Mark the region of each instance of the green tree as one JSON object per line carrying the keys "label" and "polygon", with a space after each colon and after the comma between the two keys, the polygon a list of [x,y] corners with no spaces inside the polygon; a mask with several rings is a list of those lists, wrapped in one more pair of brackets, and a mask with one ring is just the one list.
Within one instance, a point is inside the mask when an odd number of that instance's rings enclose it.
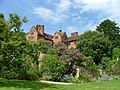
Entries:
{"label": "green tree", "polygon": [[118,23],[114,22],[116,21],[112,21],[108,19],[106,20],[105,20],[98,26],[97,26],[96,30],[100,32],[109,38],[109,39],[112,43],[113,48],[116,47],[120,47],[120,28],[118,27]]}
{"label": "green tree", "polygon": [[0,43],[1,45],[2,41],[7,41],[7,37],[9,37],[9,31],[7,27],[6,20],[5,22],[4,15],[2,14],[0,14]]}
{"label": "green tree", "polygon": [[[26,37],[26,35],[21,28],[22,24],[27,22],[27,21],[26,17],[22,18],[16,14],[14,13],[13,13],[9,15],[9,19],[7,20],[4,19],[4,15],[2,14],[0,14],[0,77],[2,77],[10,79],[14,78],[15,79],[32,79],[37,77],[36,74],[37,74],[36,70],[36,64],[34,60],[35,57],[33,57],[32,58],[31,53],[35,53],[32,50],[31,45],[27,42]],[[31,71],[32,69],[32,73]]]}
{"label": "green tree", "polygon": [[9,20],[7,21],[7,25],[8,24],[10,29],[16,31],[23,31],[23,29],[21,29],[21,27],[23,23],[27,23],[28,21],[26,16],[25,16],[21,19],[22,18],[15,13],[10,13],[9,16]]}
{"label": "green tree", "polygon": [[111,57],[111,43],[108,38],[109,37],[106,37],[102,34],[100,32],[94,31],[88,31],[79,36],[79,37],[77,41],[77,48],[79,48],[82,53],[87,56],[92,56],[93,59],[96,64],[99,64],[101,61],[102,57]]}

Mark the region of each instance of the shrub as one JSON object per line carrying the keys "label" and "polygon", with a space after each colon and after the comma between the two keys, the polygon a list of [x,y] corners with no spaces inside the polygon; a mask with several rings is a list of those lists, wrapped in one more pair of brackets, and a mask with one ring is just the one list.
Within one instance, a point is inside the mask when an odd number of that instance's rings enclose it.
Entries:
{"label": "shrub", "polygon": [[110,67],[111,69],[113,64],[111,58],[107,57],[103,57],[100,64],[99,63],[100,68],[104,70],[108,70],[109,72],[110,69]]}
{"label": "shrub", "polygon": [[[72,49],[70,50],[65,50],[61,56],[60,59],[61,59],[66,63],[67,69],[67,73],[65,74],[69,75],[73,75],[71,76],[75,77],[77,72],[77,68],[79,68],[80,72],[79,70],[79,80],[81,80],[85,82],[87,82],[91,80],[92,80],[92,78],[98,77],[98,73],[99,75],[97,68],[97,67],[92,58],[91,57],[87,57],[81,53],[78,49]],[[69,77],[68,79],[63,80],[65,81],[69,81]],[[71,82],[71,79],[70,80]]]}
{"label": "shrub", "polygon": [[53,56],[45,55],[42,61],[42,62],[41,66],[40,71],[42,75],[42,78],[46,80],[61,81],[63,76],[66,72],[66,66],[64,62],[60,60],[58,60],[57,56]]}
{"label": "shrub", "polygon": [[113,59],[114,63],[111,69],[110,68],[110,73],[113,75],[119,75],[120,77],[120,60],[114,59],[114,61]]}

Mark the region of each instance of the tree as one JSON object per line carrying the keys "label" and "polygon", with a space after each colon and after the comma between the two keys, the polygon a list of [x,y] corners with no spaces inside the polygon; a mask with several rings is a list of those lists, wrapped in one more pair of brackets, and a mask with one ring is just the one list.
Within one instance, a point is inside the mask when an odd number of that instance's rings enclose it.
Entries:
{"label": "tree", "polygon": [[98,26],[97,26],[96,30],[100,32],[105,35],[105,36],[109,38],[109,39],[112,43],[113,48],[116,47],[120,47],[120,28],[118,27],[118,23],[114,22],[116,21],[112,21],[108,19],[106,20],[105,20]]}
{"label": "tree", "polygon": [[21,29],[21,27],[23,23],[27,23],[28,21],[26,16],[24,16],[21,20],[20,16],[19,16],[15,13],[10,13],[9,16],[9,20],[7,21],[7,25],[8,24],[10,29],[16,31],[23,31],[23,29]]}
{"label": "tree", "polygon": [[2,41],[7,41],[7,37],[9,37],[9,31],[7,27],[6,20],[5,22],[4,15],[2,14],[0,14],[0,43],[1,45]]}
{"label": "tree", "polygon": [[102,57],[111,57],[111,43],[108,38],[109,37],[106,37],[102,34],[100,32],[94,31],[88,31],[79,36],[78,40],[77,41],[77,48],[81,50],[80,51],[85,55],[88,56],[92,56],[93,59],[96,64],[99,64],[101,61]]}
{"label": "tree", "polygon": [[34,57],[31,56],[31,53],[35,53],[32,50],[31,46],[26,39],[26,35],[21,28],[21,27],[23,23],[27,22],[27,21],[26,17],[22,18],[16,14],[14,13],[9,15],[9,19],[7,20],[4,19],[4,15],[2,14],[0,14],[0,77],[2,77],[10,79],[32,79],[37,77],[36,67],[36,63],[34,63]]}

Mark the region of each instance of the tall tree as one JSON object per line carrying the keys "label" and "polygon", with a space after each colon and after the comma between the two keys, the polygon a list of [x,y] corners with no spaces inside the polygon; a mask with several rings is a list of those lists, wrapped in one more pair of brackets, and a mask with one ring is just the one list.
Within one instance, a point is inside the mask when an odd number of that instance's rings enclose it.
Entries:
{"label": "tall tree", "polygon": [[[29,65],[31,68],[30,64],[28,64],[29,60],[31,60],[31,57],[29,53],[30,53],[29,50],[31,48],[27,48],[29,47],[29,43],[28,45],[26,38],[26,35],[23,31],[22,33],[21,25],[25,22],[27,21],[23,18],[22,20],[17,14],[14,13],[9,15],[9,19],[7,20],[6,21],[3,14],[0,14],[0,77],[13,78],[21,79],[24,78],[25,74],[27,74],[27,70],[29,70]],[[27,60],[28,62],[26,62]]]}
{"label": "tall tree", "polygon": [[10,13],[9,16],[9,20],[7,20],[7,24],[9,29],[13,31],[13,30],[16,31],[23,31],[23,29],[21,29],[21,27],[23,23],[27,23],[28,21],[26,16],[25,16],[22,18],[15,13]]}
{"label": "tall tree", "polygon": [[108,38],[109,37],[106,37],[102,34],[100,32],[94,31],[88,31],[86,32],[79,36],[79,37],[77,41],[77,48],[79,48],[82,53],[87,56],[92,56],[92,57],[96,64],[99,64],[101,61],[102,57],[111,57],[111,43]]}
{"label": "tall tree", "polygon": [[116,21],[112,21],[108,19],[106,20],[105,20],[98,26],[97,26],[96,30],[100,32],[109,38],[109,39],[112,43],[112,46],[115,47],[120,47],[120,28],[118,27],[118,23],[114,22]]}

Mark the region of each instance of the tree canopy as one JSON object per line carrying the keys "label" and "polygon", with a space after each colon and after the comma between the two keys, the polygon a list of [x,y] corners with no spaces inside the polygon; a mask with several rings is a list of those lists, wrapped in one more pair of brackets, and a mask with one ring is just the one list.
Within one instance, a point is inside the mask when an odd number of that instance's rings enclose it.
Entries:
{"label": "tree canopy", "polygon": [[112,21],[108,19],[106,20],[105,20],[98,26],[97,26],[96,30],[100,32],[109,38],[109,39],[112,43],[113,48],[116,47],[120,47],[120,28],[118,27],[118,23],[114,22],[116,21]]}
{"label": "tree canopy", "polygon": [[[29,79],[33,77],[34,77],[35,74],[37,74],[37,73],[33,73],[35,69],[36,64],[34,63],[35,57],[33,57],[32,58],[31,53],[33,53],[31,46],[26,39],[26,33],[23,32],[23,29],[21,29],[22,24],[27,22],[27,18],[26,17],[22,18],[16,14],[15,13],[11,13],[10,15],[9,13],[9,19],[7,20],[5,19],[3,14],[0,14],[0,77],[2,77],[10,79]],[[32,73],[29,71],[33,70]],[[31,66],[32,64],[32,68]]]}
{"label": "tree canopy", "polygon": [[102,57],[111,57],[111,43],[108,38],[109,37],[105,37],[104,35],[97,31],[88,31],[80,35],[77,41],[77,48],[79,48],[81,52],[87,56],[92,56],[92,57],[96,64],[99,64],[101,61]]}

